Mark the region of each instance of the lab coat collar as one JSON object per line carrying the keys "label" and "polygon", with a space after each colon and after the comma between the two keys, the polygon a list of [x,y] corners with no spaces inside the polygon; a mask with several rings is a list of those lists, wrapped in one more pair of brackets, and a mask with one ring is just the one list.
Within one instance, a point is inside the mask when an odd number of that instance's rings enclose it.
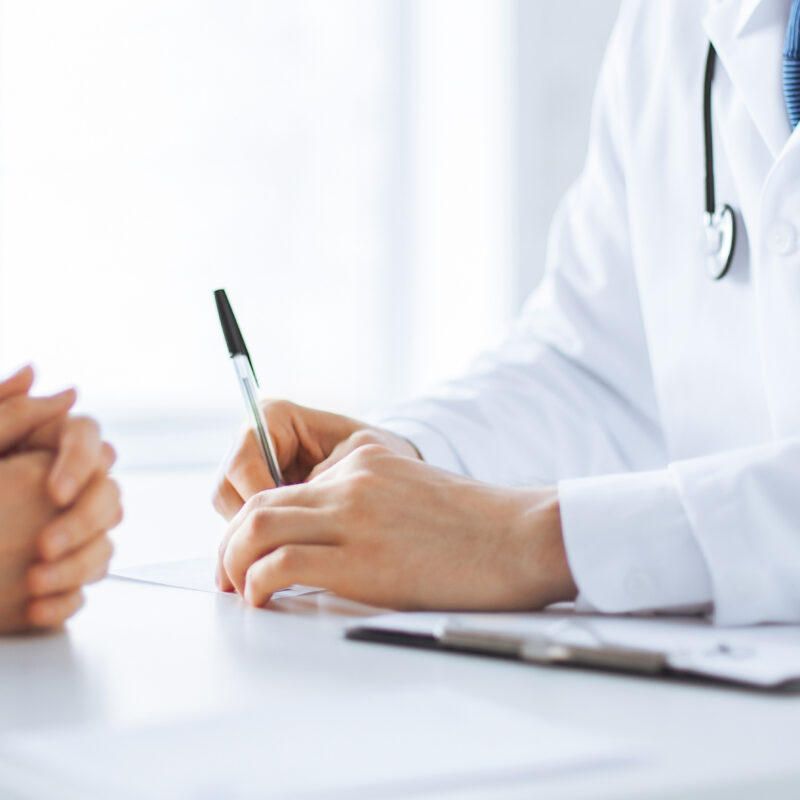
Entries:
{"label": "lab coat collar", "polygon": [[756,12],[769,4],[764,0],[740,0],[739,5],[739,12],[736,23],[736,35],[744,35],[750,21],[754,19],[757,21]]}
{"label": "lab coat collar", "polygon": [[775,159],[779,156],[790,136],[791,129],[784,103],[782,84],[782,52],[788,14],[789,0],[723,0],[712,5],[703,21],[704,27],[737,91],[741,94],[755,124]]}

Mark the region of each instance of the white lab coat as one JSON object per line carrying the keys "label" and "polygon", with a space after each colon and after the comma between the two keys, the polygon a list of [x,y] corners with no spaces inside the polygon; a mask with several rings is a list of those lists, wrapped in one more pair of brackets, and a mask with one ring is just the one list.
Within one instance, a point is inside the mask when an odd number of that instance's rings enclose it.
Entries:
{"label": "white lab coat", "polygon": [[[521,485],[557,480],[567,555],[583,602],[606,613],[709,605],[719,625],[800,620],[800,129],[792,136],[782,96],[781,63],[789,0],[650,1],[624,3],[599,76],[585,170],[563,202],[552,226],[545,277],[502,347],[480,358],[470,373],[431,396],[396,408],[382,423],[413,441],[428,462],[490,482]],[[735,208],[738,226],[735,258],[727,277],[716,283],[707,278],[703,260],[704,167],[702,129],[702,83],[709,39],[719,54],[713,89],[713,126],[717,200]]]}

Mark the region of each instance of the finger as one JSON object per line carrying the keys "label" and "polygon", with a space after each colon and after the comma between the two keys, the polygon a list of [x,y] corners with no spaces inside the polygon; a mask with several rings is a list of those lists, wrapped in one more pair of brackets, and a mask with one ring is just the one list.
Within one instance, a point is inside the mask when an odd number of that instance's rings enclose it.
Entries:
{"label": "finger", "polygon": [[352,451],[353,447],[348,447],[346,442],[335,448],[329,457],[317,464],[310,472],[305,482],[309,482],[320,475],[325,472],[341,460]]}
{"label": "finger", "polygon": [[220,546],[215,571],[215,584],[223,592],[235,592],[235,587],[233,583],[225,570],[223,563],[224,550]]}
{"label": "finger", "polygon": [[99,471],[104,472],[108,472],[113,467],[117,460],[117,453],[115,448],[109,443],[104,441],[105,442],[101,442],[101,448],[99,464]]}
{"label": "finger", "polygon": [[229,482],[239,495],[245,500],[266,489],[273,488],[275,484],[261,450],[254,430],[249,429],[245,434],[237,453],[227,470],[226,476]]}
{"label": "finger", "polygon": [[311,480],[330,469],[334,465],[359,448],[376,445],[386,446],[386,433],[370,428],[363,428],[356,431],[343,441],[338,444],[326,458],[315,466],[308,475],[307,481]]}
{"label": "finger", "polygon": [[78,589],[85,584],[97,581],[106,575],[109,561],[114,550],[110,540],[104,533],[100,533],[76,550],[56,561],[35,564],[28,569],[27,581],[29,590],[34,597],[46,596]]}
{"label": "finger", "polygon": [[67,412],[75,404],[76,394],[72,388],[51,396],[38,398],[33,398],[26,395],[16,395],[7,399],[2,402],[0,417],[0,452],[10,449],[28,437],[34,430]]}
{"label": "finger", "polygon": [[0,383],[0,402],[12,396],[20,394],[28,394],[33,385],[34,379],[34,372],[32,366],[26,365],[8,378]]}
{"label": "finger", "polygon": [[338,585],[341,572],[344,565],[342,548],[330,545],[320,545],[293,544],[283,546],[264,556],[250,566],[246,573],[244,597],[249,604],[256,607],[264,606],[270,599],[273,593],[296,583],[333,589]]}
{"label": "finger", "polygon": [[222,558],[222,566],[229,580],[240,594],[244,591],[245,574],[253,563],[271,551],[287,544],[333,544],[337,541],[321,512],[315,509],[288,507],[254,509],[230,538]]}
{"label": "finger", "polygon": [[52,562],[81,547],[100,531],[106,531],[116,526],[122,519],[121,494],[118,484],[108,476],[97,476],[72,507],[57,516],[44,527],[39,538],[39,552],[45,560]]}
{"label": "finger", "polygon": [[228,521],[232,519],[245,503],[244,498],[237,492],[225,477],[220,482],[212,498],[212,504],[216,511]]}
{"label": "finger", "polygon": [[[302,495],[297,493],[301,486],[282,487],[269,492],[255,495],[245,502],[231,486],[230,491],[220,486],[220,490],[225,492],[225,498],[214,496],[215,508],[222,513],[223,503],[227,503],[227,510],[233,512],[229,518],[229,524],[218,551],[218,560],[215,578],[218,587],[224,591],[232,591],[236,588],[226,570],[224,561],[227,548],[230,541],[240,526],[245,523],[251,511],[264,506],[268,503],[275,505],[295,503],[303,507]],[[238,508],[233,509],[236,504],[239,497]]]}
{"label": "finger", "polygon": [[55,628],[61,625],[81,608],[84,601],[81,591],[73,591],[36,599],[29,603],[27,611],[28,620],[33,626],[47,628]]}
{"label": "finger", "polygon": [[310,472],[306,480],[309,481],[330,469],[334,465],[359,448],[365,446],[382,443],[379,435],[375,430],[368,428],[361,428],[337,444],[325,459],[317,464]]}
{"label": "finger", "polygon": [[94,420],[87,417],[69,417],[64,421],[61,431],[57,457],[48,480],[48,488],[52,498],[56,503],[63,506],[71,503],[93,475],[97,473],[101,466],[102,446],[99,426]]}

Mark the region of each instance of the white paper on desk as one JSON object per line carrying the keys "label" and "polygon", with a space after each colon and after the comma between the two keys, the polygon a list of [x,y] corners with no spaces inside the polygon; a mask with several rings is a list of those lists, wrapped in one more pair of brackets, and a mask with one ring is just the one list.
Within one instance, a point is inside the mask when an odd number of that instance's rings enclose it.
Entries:
{"label": "white paper on desk", "polygon": [[446,614],[421,612],[382,615],[360,620],[348,627],[366,627],[423,635],[438,636],[447,625],[514,636],[544,636],[568,644],[591,646],[615,645],[666,653],[671,667],[678,671],[763,687],[773,687],[789,681],[800,680],[800,625],[769,625],[734,628],[716,627],[705,619],[694,617],[636,617],[593,615],[548,611],[550,612],[513,614],[485,613]]}
{"label": "white paper on desk", "polygon": [[[202,557],[177,561],[146,564],[111,570],[111,575],[117,577],[179,588],[208,592],[218,592],[214,579],[216,563],[213,558]],[[297,596],[322,591],[318,588],[298,585],[277,591],[272,597],[279,598]]]}
{"label": "white paper on desk", "polygon": [[326,798],[376,798],[410,794],[418,790],[512,781],[639,761],[636,749],[533,716],[447,690],[408,689],[365,693],[347,697],[328,693],[299,715],[293,703],[281,700],[278,692],[265,708],[219,718],[183,722],[111,733],[105,730],[42,732],[0,741],[0,789],[5,768],[26,771],[67,790],[58,797],[113,798],[248,800],[252,798]]}

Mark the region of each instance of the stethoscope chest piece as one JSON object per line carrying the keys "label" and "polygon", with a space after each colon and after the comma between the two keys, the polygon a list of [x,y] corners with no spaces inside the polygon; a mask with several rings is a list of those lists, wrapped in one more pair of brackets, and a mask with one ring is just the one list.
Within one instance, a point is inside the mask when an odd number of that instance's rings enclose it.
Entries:
{"label": "stethoscope chest piece", "polygon": [[704,259],[707,275],[714,280],[720,280],[726,273],[730,265],[735,244],[735,219],[733,209],[727,204],[718,207],[715,197],[713,150],[711,94],[716,58],[716,54],[713,44],[709,43],[705,69],[703,99],[703,118],[705,161]]}
{"label": "stethoscope chest piece", "polygon": [[713,214],[708,213],[704,214],[705,242],[705,265],[708,276],[714,280],[718,280],[724,276],[728,270],[731,262],[735,241],[735,221],[733,209],[726,203],[722,208],[717,208]]}

